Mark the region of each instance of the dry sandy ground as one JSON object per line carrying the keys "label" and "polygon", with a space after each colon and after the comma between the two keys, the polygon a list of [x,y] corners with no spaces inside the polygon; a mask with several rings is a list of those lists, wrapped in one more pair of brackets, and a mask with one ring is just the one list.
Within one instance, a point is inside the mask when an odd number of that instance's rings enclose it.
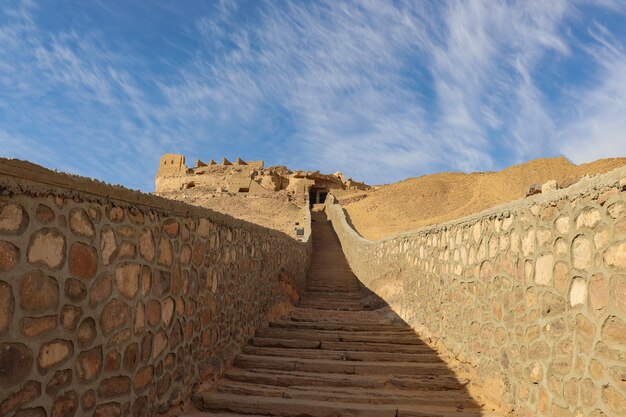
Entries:
{"label": "dry sandy ground", "polygon": [[562,158],[538,159],[497,172],[461,173],[443,173],[412,178],[396,183],[382,186],[364,193],[338,196],[356,230],[366,239],[379,239],[403,232],[473,214],[497,205],[523,198],[530,185],[555,179],[560,185],[567,186],[585,175],[599,174],[626,165],[626,158],[605,159],[577,166]]}
{"label": "dry sandy ground", "polygon": [[211,209],[244,220],[283,232],[295,238],[295,222],[302,222],[303,210],[290,201],[286,193],[275,193],[261,196],[249,195],[235,195],[224,193],[210,193],[197,186],[196,188],[175,192],[159,193],[160,196],[171,199],[183,201],[187,203]]}

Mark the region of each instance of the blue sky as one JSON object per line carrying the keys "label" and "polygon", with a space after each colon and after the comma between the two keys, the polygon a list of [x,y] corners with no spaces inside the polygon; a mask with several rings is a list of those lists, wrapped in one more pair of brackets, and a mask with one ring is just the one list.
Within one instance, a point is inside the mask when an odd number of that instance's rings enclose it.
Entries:
{"label": "blue sky", "polygon": [[438,171],[495,170],[533,158],[563,155],[577,163],[626,154],[626,0],[415,1],[177,1],[154,0],[24,1],[4,0],[0,5],[0,145],[3,156],[25,159],[53,168],[152,192],[159,155],[169,152],[186,154],[189,166],[197,159],[244,158],[303,169],[340,170],[353,178],[377,184]]}

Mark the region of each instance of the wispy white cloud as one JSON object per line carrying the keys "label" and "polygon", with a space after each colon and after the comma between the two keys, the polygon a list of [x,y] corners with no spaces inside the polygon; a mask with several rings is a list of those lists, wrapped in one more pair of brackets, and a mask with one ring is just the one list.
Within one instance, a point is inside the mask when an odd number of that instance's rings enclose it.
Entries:
{"label": "wispy white cloud", "polygon": [[[167,5],[167,13],[182,17],[179,26],[168,27],[176,36],[158,35],[159,43],[146,45],[105,31],[104,27],[64,26],[59,30],[44,29],[38,3],[24,2],[3,9],[0,21],[0,120],[4,120],[0,141],[13,157],[33,158],[42,163],[72,160],[64,165],[83,173],[150,189],[159,154],[168,151],[187,153],[190,157],[221,157],[216,152],[243,152],[241,156],[310,169],[341,170],[354,177],[377,183],[440,170],[486,170],[535,157],[562,153],[577,161],[623,153],[626,108],[624,40],[616,38],[607,27],[591,23],[582,9],[603,7],[624,18],[622,2],[550,1],[378,1],[254,2],[249,10],[234,1],[222,0],[203,14],[177,12]],[[584,86],[561,79],[549,91],[547,73],[582,55],[589,60]],[[175,58],[159,52],[166,47],[180,54]],[[586,38],[572,34],[573,30],[591,30]],[[107,7],[107,16],[123,12]],[[46,156],[32,148],[41,143]],[[564,101],[571,112],[560,111]],[[586,149],[590,139],[598,144]]]}
{"label": "wispy white cloud", "polygon": [[589,162],[599,158],[622,156],[626,154],[626,50],[622,44],[614,38],[604,26],[596,23],[590,30],[590,34],[596,42],[593,46],[586,48],[587,53],[600,65],[601,69],[599,75],[600,83],[578,91],[571,91],[572,99],[577,103],[575,115],[570,124],[565,126],[559,135],[561,148],[564,154],[568,155],[577,163]]}

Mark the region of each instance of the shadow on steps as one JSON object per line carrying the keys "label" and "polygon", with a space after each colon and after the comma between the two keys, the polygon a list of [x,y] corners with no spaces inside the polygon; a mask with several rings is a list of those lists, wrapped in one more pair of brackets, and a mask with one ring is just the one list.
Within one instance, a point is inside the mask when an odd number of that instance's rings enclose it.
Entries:
{"label": "shadow on steps", "polygon": [[313,213],[313,254],[305,292],[298,307],[288,316],[270,323],[269,327],[257,331],[235,360],[234,365],[210,391],[195,393],[193,400],[198,410],[186,416],[280,416],[284,417],[379,416],[429,416],[495,416],[499,414],[484,409],[468,392],[464,384],[437,354],[380,298],[363,286],[349,268],[338,239],[324,213]]}

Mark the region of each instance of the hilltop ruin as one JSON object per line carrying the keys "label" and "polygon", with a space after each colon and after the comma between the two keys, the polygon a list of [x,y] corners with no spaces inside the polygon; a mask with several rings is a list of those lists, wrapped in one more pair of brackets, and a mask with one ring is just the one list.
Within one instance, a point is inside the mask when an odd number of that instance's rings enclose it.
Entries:
{"label": "hilltop ruin", "polygon": [[318,171],[293,171],[284,166],[277,166],[264,168],[264,161],[245,161],[238,157],[233,163],[224,157],[220,164],[212,160],[205,162],[197,160],[194,168],[189,168],[185,162],[185,156],[178,154],[166,154],[161,157],[156,178],[156,192],[160,194],[200,187],[210,193],[234,193],[260,195],[284,191],[298,204],[303,205],[307,202],[311,205],[324,203],[328,193],[333,190],[365,190],[370,187],[362,182],[357,182],[350,178],[346,179],[340,171],[333,174],[322,174]]}

